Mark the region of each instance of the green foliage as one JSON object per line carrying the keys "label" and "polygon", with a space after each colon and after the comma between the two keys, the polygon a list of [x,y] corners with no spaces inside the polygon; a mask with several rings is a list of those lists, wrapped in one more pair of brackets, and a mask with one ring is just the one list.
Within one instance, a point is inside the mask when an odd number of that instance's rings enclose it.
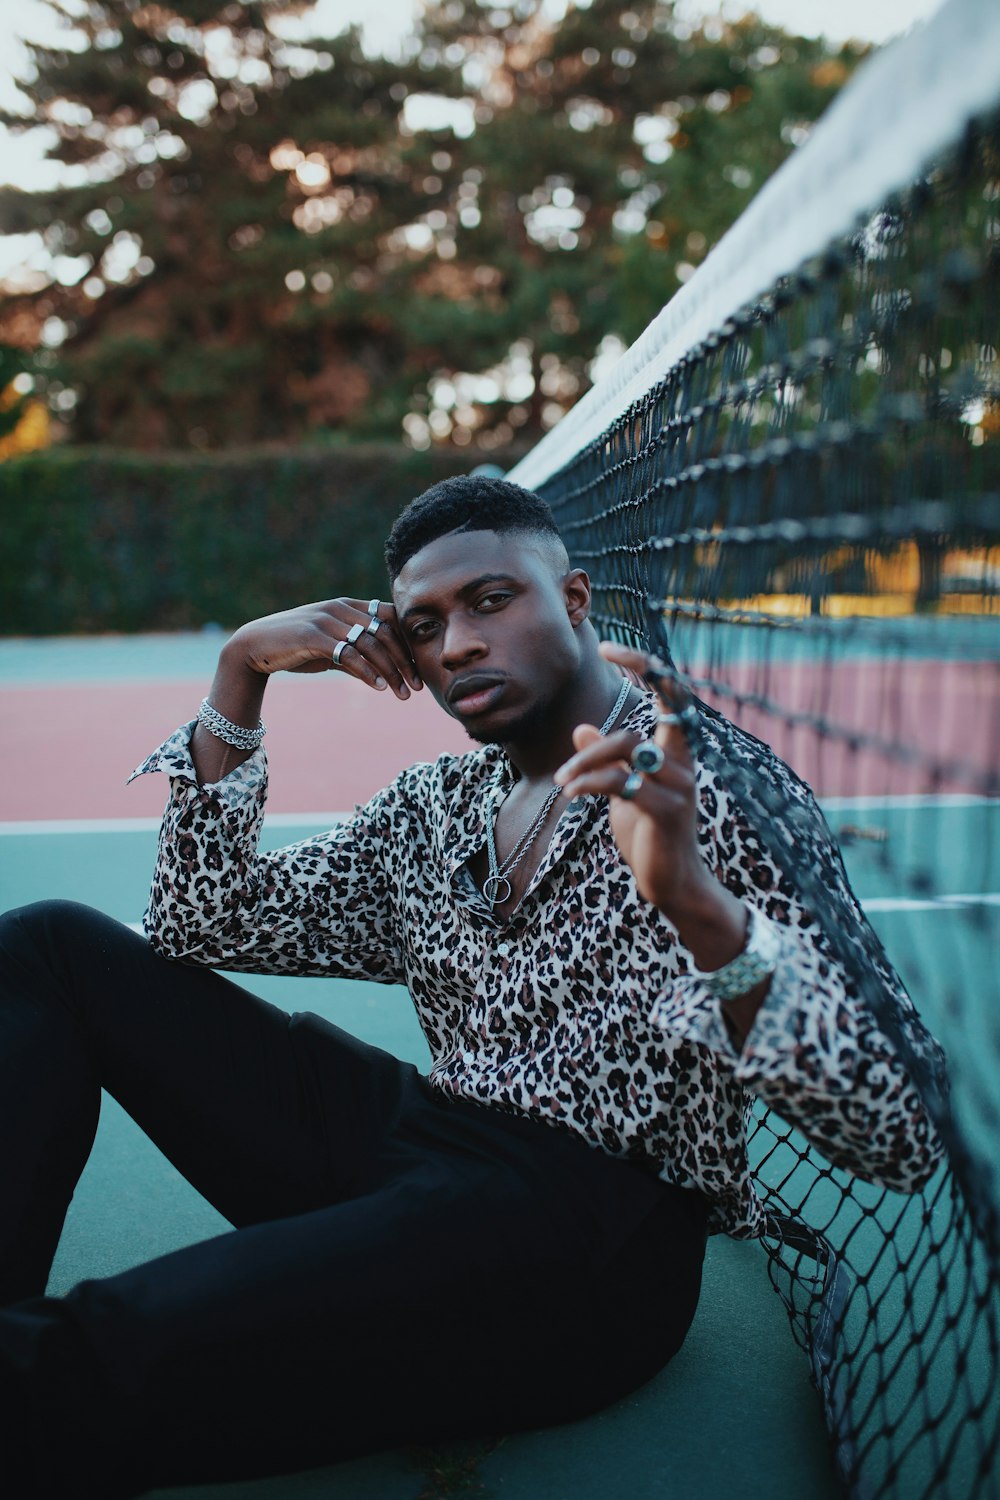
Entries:
{"label": "green foliage", "polygon": [[23,350],[0,343],[0,438],[4,437],[15,430],[24,414],[27,398],[26,394],[18,394],[13,387],[12,381],[27,370],[29,364]]}
{"label": "green foliage", "polygon": [[474,466],[455,451],[411,452],[398,445],[233,453],[216,456],[143,455],[99,448],[59,448],[15,458],[0,466],[0,633],[30,634],[196,628],[213,621],[227,626],[308,600],[345,594],[367,598],[386,590],[382,542],[401,506],[435,481]]}
{"label": "green foliage", "polygon": [[[33,109],[22,125],[47,123],[58,137],[53,153],[71,171],[64,186],[39,193],[0,192],[0,211],[7,231],[42,230],[51,254],[77,258],[81,281],[24,294],[12,311],[63,319],[68,334],[60,350],[40,351],[39,375],[75,391],[74,438],[147,449],[217,448],[345,430],[355,438],[396,437],[406,414],[410,441],[428,443],[437,382],[458,383],[452,407],[439,401],[432,437],[488,446],[539,433],[588,386],[590,361],[607,334],[633,339],[693,270],[850,74],[858,54],[788,35],[754,17],[693,27],[662,0],[594,0],[553,21],[538,0],[510,6],[451,0],[422,9],[415,34],[393,59],[366,55],[354,30],[290,49],[271,24],[287,6],[210,0],[137,7],[133,0],[84,0],[72,25],[84,49],[31,48],[36,77],[23,83]],[[469,127],[408,123],[407,98],[416,94],[463,102]],[[464,377],[491,373],[490,391]],[[513,346],[524,372],[511,380]]]}

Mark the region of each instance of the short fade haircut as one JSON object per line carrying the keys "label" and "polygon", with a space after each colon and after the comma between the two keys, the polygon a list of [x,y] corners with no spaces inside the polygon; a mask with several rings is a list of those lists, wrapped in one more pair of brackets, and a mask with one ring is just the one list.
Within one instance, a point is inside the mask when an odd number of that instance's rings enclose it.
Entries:
{"label": "short fade haircut", "polygon": [[439,482],[411,501],[397,518],[385,543],[385,555],[390,581],[394,581],[409,559],[430,543],[447,534],[464,531],[491,530],[498,533],[521,532],[550,537],[561,545],[560,533],[548,504],[536,494],[506,480],[475,474],[454,476]]}

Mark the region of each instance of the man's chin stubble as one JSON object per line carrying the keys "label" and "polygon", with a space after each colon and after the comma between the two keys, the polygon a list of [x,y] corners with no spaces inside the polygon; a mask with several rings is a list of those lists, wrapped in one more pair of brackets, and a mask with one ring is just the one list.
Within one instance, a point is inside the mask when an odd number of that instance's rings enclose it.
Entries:
{"label": "man's chin stubble", "polygon": [[477,731],[469,725],[465,726],[467,736],[478,744],[485,745],[506,745],[543,737],[551,722],[553,708],[551,704],[536,705],[529,709],[518,719],[505,725],[502,729]]}

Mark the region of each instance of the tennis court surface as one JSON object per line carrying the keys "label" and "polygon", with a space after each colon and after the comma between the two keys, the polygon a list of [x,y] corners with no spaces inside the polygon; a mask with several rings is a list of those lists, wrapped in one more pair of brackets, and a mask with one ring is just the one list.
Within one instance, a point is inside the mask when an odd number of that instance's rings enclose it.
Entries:
{"label": "tennis court surface", "polygon": [[[482,1483],[484,1492],[513,1500],[569,1500],[740,1495],[778,1500],[837,1495],[818,1403],[758,1248],[718,1238],[710,1243],[702,1302],[689,1339],[674,1363],[643,1391],[589,1422],[441,1453],[406,1451],[299,1476],[184,1493],[303,1499],[323,1495],[408,1500]],[[127,772],[177,723],[191,717],[210,680],[221,637],[206,635],[0,642],[3,780],[0,786],[0,896],[5,907],[52,895],[85,900],[132,924],[140,921],[152,865],[158,813],[167,789],[161,777],[124,787]],[[266,840],[273,846],[309,835],[374,791],[404,765],[468,743],[426,695],[404,704],[332,675],[275,679],[267,707],[273,786]],[[911,798],[847,800],[840,793],[829,805],[831,824],[842,829],[855,886],[892,951],[896,926],[908,924],[904,943],[928,1002],[948,992],[947,976],[937,974],[961,941],[963,974],[978,976],[985,1027],[998,897],[983,888],[987,864],[972,857],[997,806],[957,792],[927,808],[928,827],[948,818],[950,866],[936,871],[936,893],[920,910],[920,944],[913,950],[913,894],[899,895],[885,853],[896,837],[920,838]],[[54,1292],[228,1229],[223,1220],[185,1183],[112,1102],[107,1100],[95,1152],[77,1192],[53,1275]],[[250,980],[251,988],[287,1009],[313,1009],[419,1065],[428,1056],[404,990],[370,984],[270,977]],[[970,958],[968,910],[988,917],[973,927],[980,945]],[[946,1006],[931,1023],[947,1029]]]}

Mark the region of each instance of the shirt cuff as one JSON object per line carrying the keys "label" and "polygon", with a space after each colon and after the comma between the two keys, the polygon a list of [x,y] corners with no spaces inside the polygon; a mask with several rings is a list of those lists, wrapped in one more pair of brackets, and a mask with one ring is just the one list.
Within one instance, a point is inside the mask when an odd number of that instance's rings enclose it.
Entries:
{"label": "shirt cuff", "polygon": [[797,936],[756,908],[756,920],[778,938],[778,956],[769,987],[741,1049],[734,1044],[724,1020],[722,1002],[696,976],[680,975],[669,994],[655,1002],[651,1017],[653,1024],[725,1056],[735,1067],[736,1079],[747,1086],[764,1077],[788,1076],[789,1054],[795,1047],[802,1004],[801,955]]}
{"label": "shirt cuff", "polygon": [[267,759],[263,746],[259,746],[250,757],[217,782],[199,785],[190,750],[190,741],[198,720],[193,720],[178,729],[131,772],[127,784],[142,775],[163,771],[175,781],[185,782],[198,789],[203,802],[211,800],[226,814],[237,814],[262,801],[267,792]]}

